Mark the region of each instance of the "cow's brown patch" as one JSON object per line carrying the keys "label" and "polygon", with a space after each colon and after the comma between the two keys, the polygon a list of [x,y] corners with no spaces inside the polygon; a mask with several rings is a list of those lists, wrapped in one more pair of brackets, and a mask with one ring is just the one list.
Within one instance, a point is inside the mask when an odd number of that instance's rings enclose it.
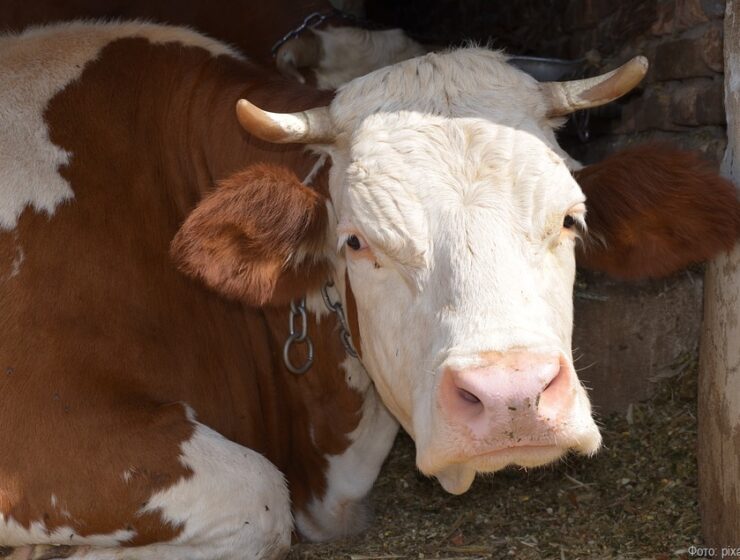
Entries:
{"label": "cow's brown patch", "polygon": [[273,110],[299,110],[327,102],[327,95],[267,77],[257,68],[179,44],[153,45],[142,39],[122,39],[109,44],[79,78],[51,101],[45,114],[52,142],[71,153],[70,163],[60,170],[76,196],[51,217],[25,209],[14,232],[0,232],[0,255],[12,255],[14,243],[21,243],[26,257],[18,274],[0,283],[0,395],[0,513],[25,527],[42,520],[48,529],[71,526],[71,538],[129,529],[136,531],[132,546],[173,539],[181,529],[167,525],[159,514],[138,515],[152,494],[190,476],[179,461],[180,445],[191,436],[193,428],[179,402],[190,404],[200,420],[228,438],[265,454],[288,477],[294,506],[299,509],[325,491],[326,454],[340,454],[349,444],[347,437],[360,420],[361,396],[346,386],[339,364],[344,358],[333,317],[309,326],[316,345],[317,362],[309,374],[298,378],[285,371],[280,353],[287,331],[287,307],[258,310],[224,300],[179,273],[168,257],[168,246],[184,217],[214,182],[257,160],[284,165],[303,177],[315,162],[297,146],[271,146],[245,135],[234,119],[234,101],[244,95]]}
{"label": "cow's brown patch", "polygon": [[598,163],[586,167],[575,174],[587,198],[588,241],[577,253],[578,266],[599,270],[620,278],[658,277],[670,274],[691,264],[709,259],[719,251],[731,249],[740,235],[740,205],[734,186],[720,176],[696,154],[659,145],[648,145],[623,150]]}

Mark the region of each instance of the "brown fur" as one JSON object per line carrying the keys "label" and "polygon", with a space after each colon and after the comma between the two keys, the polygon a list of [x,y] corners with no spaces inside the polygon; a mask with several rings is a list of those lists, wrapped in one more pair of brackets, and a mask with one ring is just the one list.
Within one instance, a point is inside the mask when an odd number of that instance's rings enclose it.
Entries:
{"label": "brown fur", "polygon": [[[287,307],[247,308],[214,295],[178,272],[168,256],[169,243],[194,205],[218,181],[256,161],[281,165],[304,178],[316,161],[299,146],[273,146],[250,137],[235,123],[234,104],[243,94],[273,110],[300,110],[328,102],[327,94],[267,76],[254,66],[179,45],[153,45],[142,39],[122,39],[109,44],[76,80],[51,100],[45,114],[51,141],[74,156],[60,171],[71,186],[76,198],[58,207],[52,217],[25,209],[14,232],[0,232],[0,256],[13,256],[17,244],[26,255],[18,274],[0,281],[0,511],[25,527],[42,520],[49,529],[70,525],[74,534],[87,535],[131,528],[138,534],[130,546],[169,540],[180,532],[155,514],[137,515],[151,495],[191,475],[179,461],[180,446],[193,432],[181,403],[191,405],[199,420],[228,438],[266,455],[288,478],[294,508],[299,511],[326,491],[327,454],[341,454],[360,418],[362,397],[347,386],[339,364],[346,358],[332,317],[308,323],[316,348],[316,363],[308,375],[297,377],[286,371],[279,352],[287,335]],[[295,186],[293,174],[272,173],[273,186],[298,190],[290,200],[316,202],[320,197]],[[128,486],[121,475],[132,467],[134,475]],[[59,510],[51,509],[51,493],[58,497]],[[326,189],[324,175],[317,180],[318,190]],[[290,176],[290,184],[273,184]]]}
{"label": "brown fur", "polygon": [[[322,261],[315,262],[312,255],[323,242],[326,229],[326,201],[316,191],[303,185],[290,170],[272,165],[259,164],[231,176],[201,202],[179,231],[172,244],[171,253],[183,271],[202,280],[212,288],[230,297],[242,300],[251,305],[282,304],[320,287],[318,283],[328,278],[328,265]],[[307,263],[294,262],[301,251],[309,255]]]}
{"label": "brown fur", "polygon": [[615,277],[629,279],[666,276],[693,263],[705,261],[720,251],[731,249],[740,235],[740,203],[734,186],[715,172],[710,165],[694,153],[677,150],[663,145],[647,145],[624,150],[579,171],[575,175],[587,198],[587,215],[588,233],[585,245],[577,253],[578,266],[605,272]]}

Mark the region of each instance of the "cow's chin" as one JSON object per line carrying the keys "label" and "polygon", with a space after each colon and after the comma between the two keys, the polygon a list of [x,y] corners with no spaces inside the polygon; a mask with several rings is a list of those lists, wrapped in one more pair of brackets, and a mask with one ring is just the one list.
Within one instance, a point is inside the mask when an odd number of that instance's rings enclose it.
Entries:
{"label": "cow's chin", "polygon": [[524,446],[500,449],[468,459],[465,463],[452,464],[430,474],[436,477],[444,489],[451,494],[461,494],[467,491],[473,483],[476,473],[491,473],[502,469],[508,466],[533,467],[542,466],[554,462],[563,456],[569,450],[556,446]]}
{"label": "cow's chin", "polygon": [[570,451],[574,451],[580,454],[591,455],[597,451],[600,445],[601,438],[597,431],[595,437],[578,445],[568,446],[546,445],[525,445],[498,449],[468,458],[462,462],[456,462],[443,466],[438,466],[431,469],[425,463],[423,457],[417,456],[417,465],[424,474],[436,477],[445,491],[456,495],[464,493],[470,488],[477,473],[491,473],[510,466],[517,466],[527,468],[532,468],[546,465],[558,460]]}

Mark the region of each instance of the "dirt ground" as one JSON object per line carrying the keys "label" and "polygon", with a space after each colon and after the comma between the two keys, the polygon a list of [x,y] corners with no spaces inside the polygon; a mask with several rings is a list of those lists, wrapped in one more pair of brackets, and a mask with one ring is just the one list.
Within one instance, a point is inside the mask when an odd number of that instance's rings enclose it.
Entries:
{"label": "dirt ground", "polygon": [[327,544],[300,544],[293,549],[290,560],[354,560],[439,558],[460,559],[498,559],[611,560],[688,558],[688,546],[701,544],[697,497],[696,438],[696,372],[694,366],[679,376],[664,382],[656,397],[650,402],[635,405],[629,414],[601,418],[604,447],[595,458],[571,457],[554,466],[533,470],[509,470],[476,480],[471,490],[462,496],[447,495],[436,482],[420,475],[414,466],[414,444],[406,434],[400,435],[371,496],[375,517],[371,528],[357,537]]}

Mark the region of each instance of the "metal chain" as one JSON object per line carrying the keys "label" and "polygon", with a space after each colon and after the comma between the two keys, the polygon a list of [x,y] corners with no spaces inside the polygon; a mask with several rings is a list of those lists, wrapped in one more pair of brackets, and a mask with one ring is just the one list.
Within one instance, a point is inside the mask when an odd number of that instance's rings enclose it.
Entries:
{"label": "metal chain", "polygon": [[321,289],[322,296],[325,304],[329,310],[334,312],[338,318],[340,323],[340,338],[347,353],[354,358],[358,358],[358,354],[353,345],[351,338],[351,334],[347,324],[346,319],[340,299],[333,303],[332,302],[328,292],[328,288],[333,287],[334,283],[330,280]]}
{"label": "metal chain", "polygon": [[[297,375],[302,375],[310,369],[314,361],[314,347],[308,332],[308,318],[306,308],[306,300],[304,295],[296,304],[295,300],[291,301],[289,316],[289,334],[283,346],[283,361],[290,372]],[[337,315],[340,325],[340,339],[347,353],[354,358],[360,358],[352,343],[350,330],[348,328],[341,301],[332,302],[327,289],[334,286],[333,281],[328,281],[321,289],[322,298],[328,309]],[[295,366],[290,359],[291,348],[297,344],[306,344],[307,357],[305,363],[300,366]],[[325,162],[324,155],[317,160],[314,167],[304,181],[304,184],[310,184],[314,176],[323,166]],[[296,320],[300,316],[300,330],[296,330]]]}
{"label": "metal chain", "polygon": [[[293,301],[291,303],[289,317],[289,335],[284,344],[283,351],[283,356],[284,362],[289,371],[297,375],[301,375],[307,372],[313,364],[314,358],[314,347],[311,339],[308,335],[308,320],[305,302],[305,296],[297,302]],[[307,356],[305,363],[300,366],[295,366],[290,359],[290,350],[296,344],[306,344]],[[295,319],[300,316],[300,331],[296,330]]]}
{"label": "metal chain", "polygon": [[355,26],[370,29],[374,29],[380,27],[373,23],[335,8],[319,12],[313,12],[306,17],[301,24],[287,33],[272,46],[271,51],[272,56],[275,57],[279,48],[287,42],[297,37],[307,30],[317,26],[332,18],[338,18],[349,22]]}

